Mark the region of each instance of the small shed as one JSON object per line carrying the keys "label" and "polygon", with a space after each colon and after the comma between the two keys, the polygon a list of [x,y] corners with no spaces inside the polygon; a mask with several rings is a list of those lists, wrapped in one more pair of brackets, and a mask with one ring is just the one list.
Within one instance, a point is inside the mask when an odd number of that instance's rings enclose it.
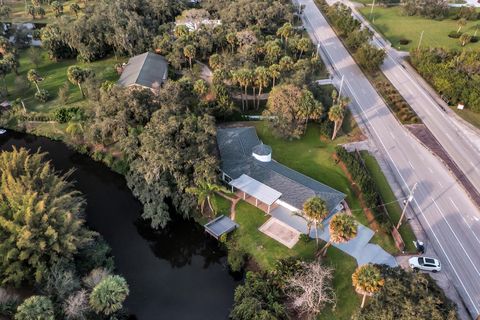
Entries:
{"label": "small shed", "polygon": [[227,217],[223,215],[218,217],[204,225],[205,229],[206,233],[207,232],[217,239],[219,239],[223,234],[227,234],[232,231],[238,227],[238,224],[236,223],[228,217]]}

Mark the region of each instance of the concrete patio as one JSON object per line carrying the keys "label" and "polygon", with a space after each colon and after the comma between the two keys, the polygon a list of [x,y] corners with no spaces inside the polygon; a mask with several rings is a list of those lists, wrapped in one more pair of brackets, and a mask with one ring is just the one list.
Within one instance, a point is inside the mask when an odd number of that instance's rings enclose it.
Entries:
{"label": "concrete patio", "polygon": [[[353,239],[345,243],[339,244],[331,244],[335,247],[354,257],[359,265],[370,263],[379,264],[385,264],[394,267],[398,265],[395,258],[384,250],[379,245],[368,243],[374,235],[374,231],[367,227],[361,224],[358,224],[358,229],[357,236]],[[271,211],[271,215],[282,222],[304,234],[308,232],[307,220],[300,216],[281,206],[279,206]],[[327,242],[329,241],[330,237],[328,225],[330,220],[333,216],[333,214],[325,220],[323,229],[318,227],[316,232],[314,228],[310,231],[310,237],[315,239],[317,237]]]}

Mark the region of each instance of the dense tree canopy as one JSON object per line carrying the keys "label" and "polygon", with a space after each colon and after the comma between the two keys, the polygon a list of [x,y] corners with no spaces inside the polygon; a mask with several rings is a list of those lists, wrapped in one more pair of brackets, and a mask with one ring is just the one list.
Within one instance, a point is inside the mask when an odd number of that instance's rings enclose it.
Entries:
{"label": "dense tree canopy", "polygon": [[446,100],[453,104],[464,103],[466,107],[476,112],[480,112],[480,52],[471,50],[456,51],[454,50],[449,51],[445,49],[437,48],[425,48],[418,50],[411,51],[411,62],[415,67],[433,86],[442,96]]}
{"label": "dense tree canopy", "polygon": [[453,320],[457,318],[455,305],[445,297],[442,291],[435,282],[428,274],[408,272],[400,268],[392,268],[382,265],[381,270],[382,276],[385,280],[383,287],[372,299],[365,308],[359,311],[353,318],[359,320],[371,320],[398,319],[413,320],[418,319]]}
{"label": "dense tree canopy", "polygon": [[[166,92],[162,95],[163,99],[161,108],[153,113],[151,118],[138,138],[137,148],[130,166],[130,171],[127,175],[127,181],[135,196],[137,196],[144,205],[144,212],[143,217],[150,220],[153,227],[163,227],[170,220],[166,200],[170,199],[177,211],[186,217],[192,216],[197,202],[192,194],[187,191],[202,182],[215,182],[218,164],[215,154],[215,143],[216,129],[214,118],[206,114],[200,115],[184,101],[179,101],[187,88],[179,89],[176,94],[169,99]],[[181,85],[172,83],[162,90],[174,91]]]}
{"label": "dense tree canopy", "polygon": [[84,201],[78,192],[71,190],[72,184],[66,180],[66,176],[58,175],[49,163],[44,161],[45,154],[37,153],[31,154],[24,149],[0,153],[0,257],[0,271],[2,284],[11,284],[18,285],[23,282],[40,282],[48,269],[61,259],[71,260],[81,247],[85,246],[92,238],[92,234],[83,227],[84,221]]}

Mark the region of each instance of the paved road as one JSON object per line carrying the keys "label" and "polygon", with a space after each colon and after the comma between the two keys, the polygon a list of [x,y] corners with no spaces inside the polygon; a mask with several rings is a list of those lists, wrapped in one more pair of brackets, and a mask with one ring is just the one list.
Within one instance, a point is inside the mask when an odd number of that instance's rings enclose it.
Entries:
{"label": "paved road", "polygon": [[[403,57],[377,34],[375,34],[374,43],[377,47],[385,49],[387,54],[385,61],[381,68],[385,75],[415,111],[461,170],[465,173],[476,189],[480,192],[480,137],[466,126],[455,116],[448,113],[453,113],[443,101],[440,104],[431,96],[437,93],[430,93],[423,85],[425,81],[418,81],[414,75],[415,71],[410,68],[405,67],[406,62],[403,61]],[[354,8],[351,3],[347,2],[354,11],[355,16],[365,24],[369,23]]]}
{"label": "paved road", "polygon": [[416,183],[418,183],[413,204],[415,214],[428,235],[435,250],[443,263],[443,269],[449,274],[460,293],[473,317],[480,315],[480,251],[476,248],[480,247],[480,213],[443,164],[411,136],[397,121],[358,67],[328,24],[312,0],[299,0],[298,3],[305,5],[304,16],[308,23],[311,36],[321,44],[321,52],[327,62],[333,66],[335,77],[345,76],[344,94],[348,94],[352,99],[352,111],[361,117],[378,147],[384,152],[398,180],[406,193]]}

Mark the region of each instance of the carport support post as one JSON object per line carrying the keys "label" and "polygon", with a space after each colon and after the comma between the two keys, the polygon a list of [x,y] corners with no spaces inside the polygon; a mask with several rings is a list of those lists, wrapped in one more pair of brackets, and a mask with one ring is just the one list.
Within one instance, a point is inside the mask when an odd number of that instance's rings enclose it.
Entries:
{"label": "carport support post", "polygon": [[398,223],[396,227],[397,231],[401,225],[407,209],[408,205],[413,199],[414,192],[417,186],[417,183],[415,183],[415,184],[411,190],[408,198],[406,203],[405,204],[400,218]]}
{"label": "carport support post", "polygon": [[247,193],[243,192],[243,200],[247,199],[246,198],[246,194]]}
{"label": "carport support post", "polygon": [[267,213],[270,214],[270,210],[271,206],[269,204],[268,206]]}

